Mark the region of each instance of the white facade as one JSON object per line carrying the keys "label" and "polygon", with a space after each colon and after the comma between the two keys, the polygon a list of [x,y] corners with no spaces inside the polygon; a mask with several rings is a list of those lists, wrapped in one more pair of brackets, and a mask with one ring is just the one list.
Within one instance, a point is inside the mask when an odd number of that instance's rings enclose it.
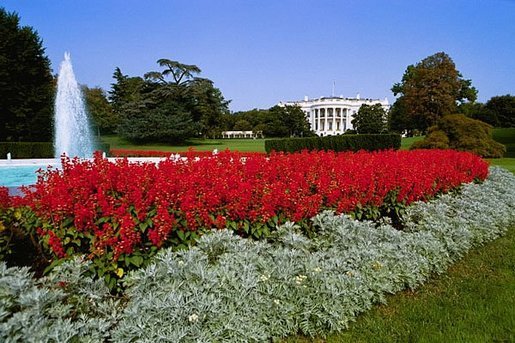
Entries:
{"label": "white facade", "polygon": [[224,131],[221,133],[221,137],[225,139],[226,138],[252,138],[254,139],[259,138],[263,138],[263,136],[262,131],[256,131],[258,132],[250,131]]}
{"label": "white facade", "polygon": [[355,98],[333,97],[321,97],[317,99],[309,99],[306,97],[301,101],[291,101],[279,103],[279,106],[299,106],[306,115],[312,129],[318,136],[323,136],[343,134],[346,130],[353,129],[352,120],[355,115],[363,104],[370,105],[380,104],[387,112],[390,106],[386,97],[384,100],[376,99],[361,99],[358,94]]}

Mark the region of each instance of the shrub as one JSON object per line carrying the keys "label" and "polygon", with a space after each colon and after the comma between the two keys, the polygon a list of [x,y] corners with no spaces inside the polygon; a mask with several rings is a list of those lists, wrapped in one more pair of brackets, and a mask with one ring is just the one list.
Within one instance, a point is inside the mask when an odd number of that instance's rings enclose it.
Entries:
{"label": "shrub", "polygon": [[101,280],[93,280],[88,274],[88,264],[78,259],[57,267],[50,276],[35,280],[27,268],[6,268],[5,262],[0,262],[0,341],[5,342],[105,342],[111,334],[112,328],[120,317],[121,306],[119,301],[113,298]]}
{"label": "shrub", "polygon": [[125,279],[127,289],[121,301],[112,297],[102,283],[88,276],[89,262],[74,259],[55,268],[48,277],[35,281],[25,268],[7,268],[0,262],[0,341],[42,342],[59,341],[115,342],[160,341],[164,338],[173,342],[216,342],[220,341],[241,342],[266,341],[296,333],[312,336],[343,330],[360,313],[367,310],[376,302],[384,302],[386,294],[419,286],[434,273],[441,273],[470,249],[502,235],[515,220],[515,175],[493,167],[488,178],[483,184],[466,184],[459,195],[445,195],[428,203],[418,202],[407,210],[404,220],[407,231],[398,231],[386,223],[378,227],[372,222],[357,222],[344,215],[336,215],[328,210],[312,219],[319,230],[311,239],[301,234],[298,227],[290,223],[283,225],[268,242],[242,239],[225,230],[203,236],[195,248],[176,252],[167,249],[160,252],[147,267],[131,273]]}
{"label": "shrub", "polygon": [[142,266],[162,247],[184,248],[195,241],[206,230],[213,228],[228,228],[243,236],[266,239],[278,224],[289,220],[297,222],[309,233],[312,229],[307,220],[326,208],[348,213],[359,219],[378,219],[385,214],[396,220],[403,207],[415,201],[429,199],[440,193],[455,189],[465,182],[485,179],[488,171],[487,163],[472,154],[449,151],[387,151],[372,153],[305,152],[294,154],[253,155],[242,158],[237,154],[226,152],[210,157],[173,160],[169,159],[156,164],[130,164],[126,159],[112,163],[98,155],[93,161],[86,161],[63,159],[62,171],[52,170],[43,173],[36,184],[25,191],[26,196],[13,200],[17,208],[28,208],[24,215],[38,220],[27,221],[32,224],[27,230],[37,231],[40,238],[53,253],[55,260],[78,253],[86,254],[94,261],[93,268],[113,289],[125,271]]}
{"label": "shrub", "polygon": [[430,129],[428,134],[424,140],[416,141],[411,145],[410,149],[449,149],[449,139],[443,131],[439,130],[434,130]]}
{"label": "shrub", "polygon": [[411,148],[414,149],[420,148],[425,149],[444,149],[449,148],[461,151],[469,151],[484,157],[491,158],[502,157],[506,150],[503,145],[493,140],[492,135],[492,127],[483,122],[469,118],[461,114],[447,115],[438,120],[437,125],[431,128],[428,134],[424,140],[414,143]]}
{"label": "shrub", "polygon": [[411,229],[403,233],[386,224],[378,227],[369,222],[356,222],[346,216],[325,212],[313,218],[320,232],[313,240],[302,236],[293,225],[284,226],[272,243],[254,242],[238,238],[225,231],[203,236],[197,246],[187,251],[175,253],[169,250],[161,252],[147,268],[134,272],[127,278],[129,301],[119,324],[113,332],[113,342],[136,341],[146,339],[150,341],[165,337],[177,342],[202,341],[228,341],[235,342],[266,341],[296,333],[312,336],[344,330],[357,314],[367,310],[376,302],[384,302],[386,294],[397,292],[407,287],[416,288],[434,273],[441,273],[471,248],[496,238],[515,222],[515,177],[506,171],[494,170],[491,178],[481,185],[467,185],[459,196],[445,196],[431,203],[418,203],[409,210],[404,222]]}
{"label": "shrub", "polygon": [[265,140],[265,150],[269,153],[272,151],[281,152],[296,152],[304,150],[312,150],[353,151],[365,150],[369,151],[395,149],[400,149],[401,137],[397,134],[367,134],[353,135],[348,134],[344,135],[321,137],[296,138]]}
{"label": "shrub", "polygon": [[54,152],[53,143],[49,142],[0,142],[0,154],[1,158],[5,158],[6,154],[10,152],[12,158],[50,158],[54,157]]}
{"label": "shrub", "polygon": [[[53,143],[49,142],[0,142],[0,158],[4,158],[10,151],[12,159],[37,158],[54,158],[54,148]],[[102,143],[97,144],[98,149],[102,151],[109,152],[110,144]]]}

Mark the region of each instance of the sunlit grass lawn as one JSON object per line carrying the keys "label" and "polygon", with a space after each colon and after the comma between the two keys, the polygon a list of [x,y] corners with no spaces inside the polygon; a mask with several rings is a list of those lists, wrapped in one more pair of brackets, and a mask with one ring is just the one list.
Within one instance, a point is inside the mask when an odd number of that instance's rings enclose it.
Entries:
{"label": "sunlit grass lawn", "polygon": [[455,342],[515,342],[515,227],[511,227],[507,235],[490,243],[483,247],[474,249],[461,260],[449,268],[446,274],[437,277],[415,291],[407,291],[388,297],[388,304],[379,306],[362,315],[343,333],[331,335],[326,339],[311,339],[300,337],[291,337],[286,342]]}
{"label": "sunlit grass lawn", "polygon": [[413,137],[405,137],[401,139],[401,150],[407,150],[414,142],[422,140],[426,136],[417,136]]}
{"label": "sunlit grass lawn", "polygon": [[496,159],[489,159],[488,161],[493,165],[499,166],[508,170],[515,174],[515,158],[500,158]]}
{"label": "sunlit grass lawn", "polygon": [[197,151],[210,151],[217,149],[220,151],[228,149],[232,151],[248,152],[249,151],[264,152],[265,150],[264,145],[265,139],[190,139],[183,145],[150,144],[139,145],[133,144],[115,135],[101,136],[102,142],[110,144],[111,149],[151,150],[176,152],[187,151],[190,147]]}

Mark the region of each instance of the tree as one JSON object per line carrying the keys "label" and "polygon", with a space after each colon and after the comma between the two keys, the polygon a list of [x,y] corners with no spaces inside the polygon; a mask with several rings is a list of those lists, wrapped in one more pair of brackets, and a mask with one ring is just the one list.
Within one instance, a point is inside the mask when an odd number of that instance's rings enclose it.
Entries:
{"label": "tree", "polygon": [[[132,141],[180,142],[193,136],[215,137],[222,131],[223,121],[223,115],[229,112],[228,107],[229,101],[225,100],[220,90],[216,88],[211,80],[193,76],[200,73],[200,68],[194,65],[188,65],[166,59],[159,59],[158,64],[166,69],[160,72],[154,71],[145,74],[143,78],[130,78],[124,74],[117,68],[113,76],[116,80],[110,93],[110,97],[114,109],[120,116],[119,134]],[[164,122],[162,126],[157,125],[158,119]],[[172,77],[173,81],[167,81],[168,76]],[[176,129],[171,129],[174,124]]]}
{"label": "tree", "polygon": [[15,13],[10,13],[0,7],[0,141],[52,141],[52,122],[54,87],[54,82],[50,69],[50,63],[45,54],[42,42],[37,33],[32,27],[20,26],[20,17]]}
{"label": "tree", "polygon": [[310,136],[314,133],[310,130],[310,126],[305,114],[298,106],[274,106],[267,111],[264,116],[264,125],[263,134],[268,137],[279,137]]}
{"label": "tree", "polygon": [[223,123],[222,119],[224,115],[229,113],[229,108],[228,108],[230,101],[225,100],[220,90],[214,86],[211,80],[200,78],[195,78],[187,87],[188,90],[186,98],[188,99],[189,107],[192,114],[193,120],[199,123],[200,134],[204,137],[210,137],[214,138],[219,135],[222,130]]}
{"label": "tree", "polygon": [[378,134],[383,133],[387,131],[386,112],[380,104],[369,105],[363,104],[359,109],[351,123],[358,134]]}
{"label": "tree", "polygon": [[161,142],[168,143],[180,143],[196,134],[197,128],[190,114],[183,103],[179,102],[168,89],[159,89],[152,92],[143,94],[140,100],[127,103],[123,108],[123,112],[118,129],[118,134],[132,142],[139,143]]}
{"label": "tree", "polygon": [[127,103],[136,102],[140,100],[142,96],[142,94],[148,92],[147,85],[142,77],[130,77],[122,73],[118,66],[113,74],[113,78],[117,81],[111,84],[111,89],[108,96],[114,112],[120,117],[122,109]]}
{"label": "tree", "polygon": [[498,125],[501,127],[515,127],[515,96],[512,96],[509,94],[505,95],[492,97],[486,104],[486,108],[494,114],[498,119]]}
{"label": "tree", "polygon": [[447,115],[438,120],[436,125],[430,128],[428,134],[424,140],[416,142],[409,149],[453,149],[463,151],[470,151],[483,157],[488,158],[495,158],[502,157],[506,149],[504,145],[493,140],[492,135],[492,126],[481,121],[469,118],[461,114]]}
{"label": "tree", "polygon": [[252,126],[248,121],[244,119],[239,119],[241,120],[236,121],[233,129],[236,131],[250,131],[252,130]]}
{"label": "tree", "polygon": [[459,105],[458,111],[468,117],[473,119],[480,120],[486,123],[495,127],[499,125],[499,120],[496,113],[485,106],[485,104],[476,102],[474,103],[464,103]]}
{"label": "tree", "polygon": [[417,129],[425,132],[429,126],[435,125],[438,119],[447,114],[456,113],[458,103],[462,103],[467,101],[474,102],[477,96],[477,90],[471,86],[471,81],[463,79],[451,58],[443,52],[439,52],[424,59],[416,65],[408,65],[401,82],[393,85],[392,90],[395,96],[400,95],[395,103],[399,103],[397,107],[408,120],[406,129]]}
{"label": "tree", "polygon": [[114,112],[112,107],[107,98],[105,91],[99,87],[90,88],[84,85],[83,84],[82,89],[87,110],[92,120],[93,125],[96,129],[98,134],[114,133],[118,125],[119,120],[117,114]]}
{"label": "tree", "polygon": [[173,61],[168,59],[160,59],[156,62],[161,66],[167,68],[161,72],[150,72],[145,74],[145,78],[153,78],[153,79],[166,84],[165,76],[171,75],[176,85],[179,85],[187,83],[194,79],[194,75],[201,74],[201,69],[195,65],[191,65],[183,64],[177,61]]}
{"label": "tree", "polygon": [[299,106],[291,106],[285,105],[282,109],[279,114],[281,116],[283,124],[288,128],[288,135],[291,137],[297,137],[308,136],[312,135],[309,122],[307,119],[306,115]]}

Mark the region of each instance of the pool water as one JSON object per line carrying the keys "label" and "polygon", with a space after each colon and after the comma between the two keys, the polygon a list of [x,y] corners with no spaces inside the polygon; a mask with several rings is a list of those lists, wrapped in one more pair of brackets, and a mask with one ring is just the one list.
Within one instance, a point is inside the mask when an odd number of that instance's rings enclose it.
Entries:
{"label": "pool water", "polygon": [[43,166],[33,165],[28,166],[4,166],[0,167],[0,186],[10,187],[8,188],[15,187],[26,186],[31,185],[36,183],[37,179],[37,175],[36,171],[40,169],[47,169]]}

